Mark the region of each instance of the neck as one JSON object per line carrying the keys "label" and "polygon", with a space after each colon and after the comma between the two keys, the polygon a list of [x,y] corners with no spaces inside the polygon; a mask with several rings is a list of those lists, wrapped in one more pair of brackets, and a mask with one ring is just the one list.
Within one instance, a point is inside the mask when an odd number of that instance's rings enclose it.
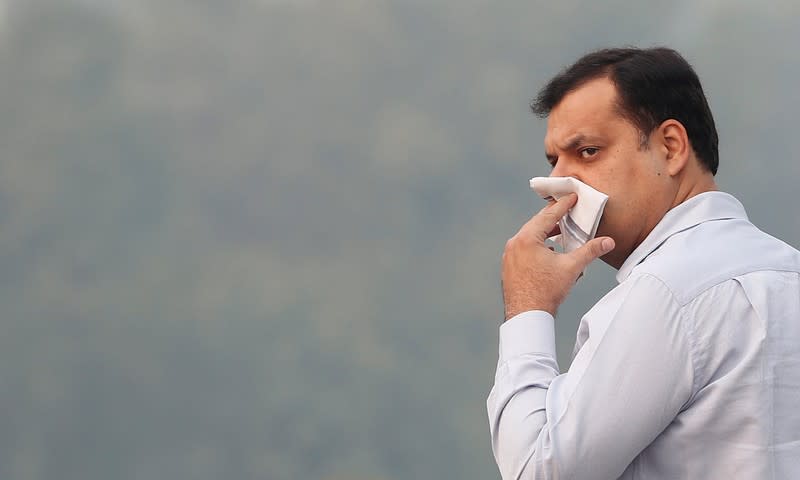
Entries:
{"label": "neck", "polygon": [[632,251],[641,244],[667,212],[678,205],[701,193],[718,190],[716,183],[712,174],[695,164],[695,169],[686,169],[681,172],[677,182],[675,194],[672,198],[671,204],[666,202],[661,204],[663,210],[656,211],[650,221],[646,223],[639,236],[634,243],[632,250],[623,255],[615,256],[614,252],[603,257],[604,261],[616,269],[619,269]]}
{"label": "neck", "polygon": [[697,172],[687,172],[687,175],[683,178],[678,187],[677,191],[670,209],[701,193],[718,190],[714,177],[710,172],[704,170]]}

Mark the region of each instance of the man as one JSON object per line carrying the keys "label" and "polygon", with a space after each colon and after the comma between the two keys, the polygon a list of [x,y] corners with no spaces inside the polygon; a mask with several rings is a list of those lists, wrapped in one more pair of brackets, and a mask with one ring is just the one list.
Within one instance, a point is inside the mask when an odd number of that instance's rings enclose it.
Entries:
{"label": "man", "polygon": [[[718,164],[717,133],[702,87],[690,65],[675,50],[659,49],[604,49],[588,54],[550,81],[533,104],[534,112],[548,118],[545,151],[554,176],[573,177],[610,196],[594,240],[567,254],[552,251],[544,241],[557,232],[557,223],[576,202],[575,194],[550,203],[508,240],[501,263],[506,322],[500,327],[500,354],[494,386],[487,402],[493,450],[503,478],[632,479],[800,479],[800,252],[752,226],[738,200],[717,190],[714,179]],[[554,315],[584,268],[597,257],[617,269],[618,284],[581,319],[573,361],[568,373],[559,375],[555,354]]]}

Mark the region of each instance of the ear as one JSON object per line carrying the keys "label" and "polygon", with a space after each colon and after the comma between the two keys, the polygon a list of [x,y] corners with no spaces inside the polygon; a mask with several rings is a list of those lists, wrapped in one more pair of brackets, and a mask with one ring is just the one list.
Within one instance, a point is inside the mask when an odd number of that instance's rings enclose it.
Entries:
{"label": "ear", "polygon": [[657,129],[659,139],[666,154],[667,171],[670,176],[674,176],[680,173],[685,167],[689,160],[691,151],[691,147],[686,130],[682,124],[678,121],[673,119],[667,119]]}

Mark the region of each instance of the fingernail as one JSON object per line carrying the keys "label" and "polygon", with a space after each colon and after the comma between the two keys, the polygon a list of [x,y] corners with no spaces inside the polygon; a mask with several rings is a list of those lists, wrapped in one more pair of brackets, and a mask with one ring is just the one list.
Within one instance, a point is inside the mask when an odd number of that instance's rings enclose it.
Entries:
{"label": "fingernail", "polygon": [[610,238],[605,238],[604,240],[603,238],[601,245],[604,251],[607,252],[611,251],[614,247],[615,246],[614,241]]}

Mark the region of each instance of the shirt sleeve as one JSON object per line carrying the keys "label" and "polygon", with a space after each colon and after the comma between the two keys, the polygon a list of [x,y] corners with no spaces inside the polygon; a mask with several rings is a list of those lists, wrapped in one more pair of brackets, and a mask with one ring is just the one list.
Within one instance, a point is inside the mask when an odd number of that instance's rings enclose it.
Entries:
{"label": "shirt sleeve", "polygon": [[500,353],[494,385],[487,401],[493,452],[503,479],[577,479],[618,478],[627,467],[671,422],[691,397],[694,377],[690,346],[682,310],[667,287],[655,277],[644,275],[628,280],[620,298],[600,302],[582,319],[582,327],[588,328],[590,334],[575,357],[568,373],[559,375],[555,352],[554,319],[549,313],[538,311],[522,313],[500,327]]}

